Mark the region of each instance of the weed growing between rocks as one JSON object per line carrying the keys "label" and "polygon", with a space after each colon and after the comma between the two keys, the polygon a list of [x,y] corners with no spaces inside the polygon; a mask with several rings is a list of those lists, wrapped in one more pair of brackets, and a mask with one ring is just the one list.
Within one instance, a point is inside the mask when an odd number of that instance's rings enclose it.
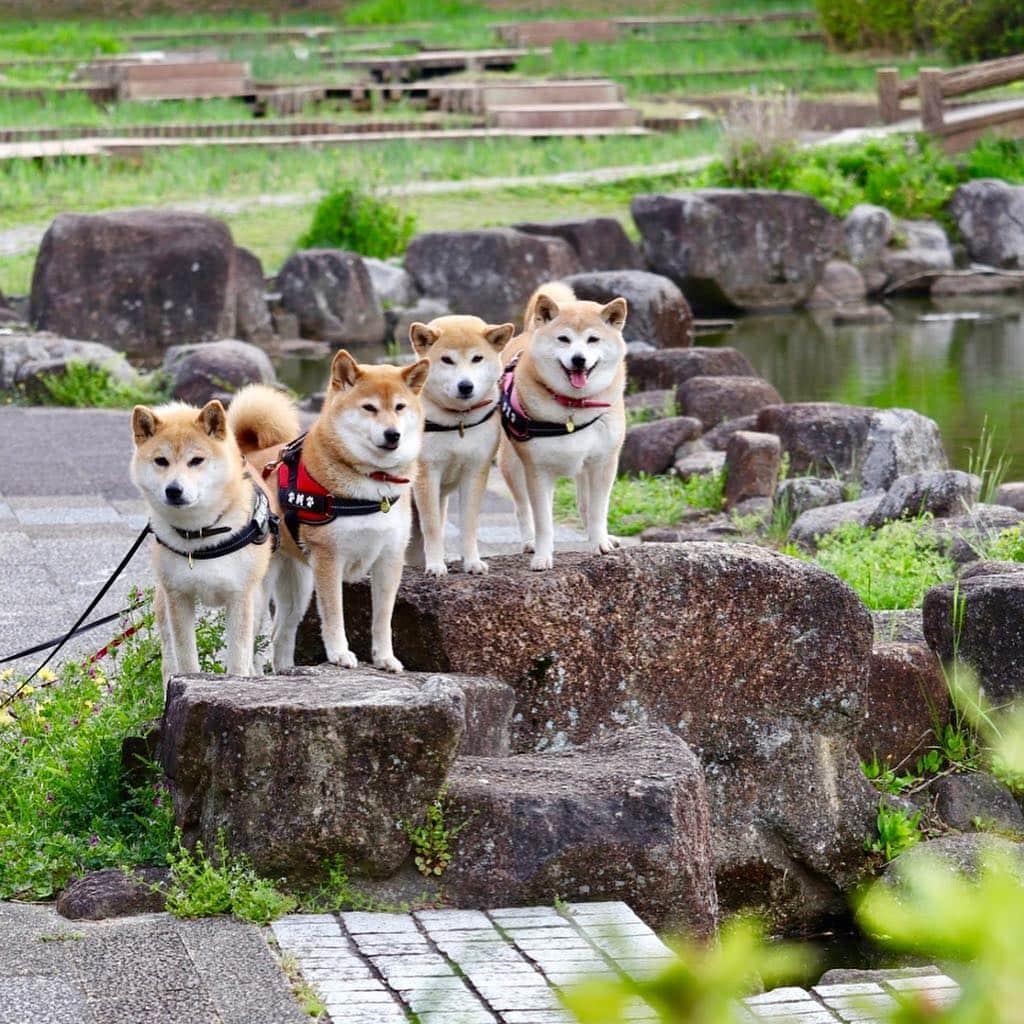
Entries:
{"label": "weed growing between rocks", "polygon": [[445,793],[443,789],[439,796],[428,806],[423,823],[416,825],[406,825],[406,832],[413,849],[415,866],[425,876],[441,876],[452,860],[451,843],[468,825],[465,821],[450,827],[446,822]]}
{"label": "weed growing between rocks", "polygon": [[41,380],[47,396],[44,404],[81,408],[128,409],[138,404],[151,405],[159,404],[170,399],[169,381],[158,375],[132,382],[121,380],[109,368],[70,360],[62,373],[45,375]]}
{"label": "weed growing between rocks", "polygon": [[[670,526],[678,522],[689,510],[695,509],[718,512],[722,509],[724,492],[724,471],[691,477],[684,481],[674,474],[626,476],[617,478],[611,492],[608,521],[609,530],[613,535],[632,536],[650,527]],[[566,477],[556,484],[554,505],[555,517],[560,522],[578,524],[575,483]]]}
{"label": "weed growing between rocks", "polygon": [[865,851],[878,855],[887,863],[919,842],[922,837],[920,828],[922,816],[921,811],[909,812],[902,808],[895,807],[883,801],[879,806],[876,822],[877,835],[866,840]]}
{"label": "weed growing between rocks", "polygon": [[968,473],[978,476],[982,482],[978,499],[981,503],[993,503],[997,491],[1006,478],[1010,467],[1011,461],[1005,450],[996,455],[995,451],[994,432],[986,416],[983,421],[977,446],[968,448]]}
{"label": "weed growing between rocks", "polygon": [[955,577],[955,564],[941,552],[935,539],[927,530],[932,518],[927,515],[889,523],[877,529],[850,523],[821,538],[816,553],[809,554],[793,546],[786,548],[786,553],[814,562],[848,582],[871,610],[888,610],[920,607],[927,591],[933,586]]}

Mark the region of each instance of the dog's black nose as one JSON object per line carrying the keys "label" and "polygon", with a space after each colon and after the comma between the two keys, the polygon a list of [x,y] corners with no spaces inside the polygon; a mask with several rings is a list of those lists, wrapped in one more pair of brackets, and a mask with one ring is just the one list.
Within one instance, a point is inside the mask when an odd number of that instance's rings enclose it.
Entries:
{"label": "dog's black nose", "polygon": [[572,358],[571,362],[574,369],[583,370],[586,366],[586,356],[581,354],[575,354]]}
{"label": "dog's black nose", "polygon": [[165,486],[165,496],[169,504],[179,504],[183,496],[183,490],[181,486],[175,483]]}
{"label": "dog's black nose", "polygon": [[386,445],[390,447],[396,447],[400,441],[401,433],[397,429],[389,428],[384,431],[384,440]]}
{"label": "dog's black nose", "polygon": [[472,395],[474,388],[474,384],[468,380],[463,380],[458,383],[458,390],[460,397],[467,398]]}

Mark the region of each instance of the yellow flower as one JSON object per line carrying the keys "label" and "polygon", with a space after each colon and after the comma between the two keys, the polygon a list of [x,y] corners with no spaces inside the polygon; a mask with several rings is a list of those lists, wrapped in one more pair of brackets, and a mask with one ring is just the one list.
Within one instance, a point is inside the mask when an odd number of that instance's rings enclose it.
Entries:
{"label": "yellow flower", "polygon": [[8,680],[12,678],[14,672],[14,668],[8,668],[0,672],[0,682]]}
{"label": "yellow flower", "polygon": [[38,677],[46,683],[50,683],[56,681],[57,677],[51,669],[47,668],[43,668],[38,672]]}
{"label": "yellow flower", "polygon": [[21,691],[21,696],[26,698],[32,695],[36,690],[31,686],[25,686]]}
{"label": "yellow flower", "polygon": [[0,726],[7,725],[14,721],[13,716],[4,708],[0,710]]}

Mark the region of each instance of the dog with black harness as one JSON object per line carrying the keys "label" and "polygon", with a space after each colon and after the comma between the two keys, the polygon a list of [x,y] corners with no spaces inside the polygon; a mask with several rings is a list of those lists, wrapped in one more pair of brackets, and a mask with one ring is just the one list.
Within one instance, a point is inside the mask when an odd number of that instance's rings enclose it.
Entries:
{"label": "dog with black harness", "polygon": [[276,483],[271,495],[275,511],[284,521],[281,549],[268,574],[268,589],[274,598],[273,661],[275,672],[292,668],[297,630],[315,589],[327,661],[345,667],[356,667],[357,660],[348,643],[342,605],[342,584],[370,576],[372,603],[372,661],[377,668],[399,673],[403,667],[392,651],[391,620],[411,531],[412,511],[411,490],[422,445],[424,417],[420,396],[430,365],[425,359],[406,367],[358,364],[344,349],[334,356],[328,390],[319,416],[307,433],[288,444],[250,456],[266,480]]}
{"label": "dog with black harness", "polygon": [[262,386],[252,386],[237,395],[228,413],[216,399],[200,409],[180,402],[156,408],[136,406],[131,417],[135,446],[130,475],[150,508],[149,527],[156,541],[152,554],[156,580],[155,613],[162,646],[162,675],[165,684],[172,675],[200,671],[195,634],[197,604],[226,608],[226,668],[231,675],[254,676],[254,635],[264,606],[260,590],[278,544],[278,520],[259,474],[250,472],[243,453],[255,445],[274,445],[295,436],[300,426],[294,403],[278,391]]}

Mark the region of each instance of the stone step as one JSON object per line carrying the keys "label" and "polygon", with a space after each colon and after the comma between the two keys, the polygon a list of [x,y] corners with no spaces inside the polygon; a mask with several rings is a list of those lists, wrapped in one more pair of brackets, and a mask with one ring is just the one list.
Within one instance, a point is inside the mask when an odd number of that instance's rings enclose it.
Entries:
{"label": "stone step", "polygon": [[500,106],[561,103],[609,103],[620,102],[623,97],[623,89],[618,83],[608,80],[587,80],[545,81],[510,83],[484,86],[481,91],[484,109]]}
{"label": "stone step", "polygon": [[637,126],[640,122],[639,112],[621,103],[561,103],[557,104],[518,106],[492,106],[487,110],[488,126],[503,128],[543,128],[626,127]]}

